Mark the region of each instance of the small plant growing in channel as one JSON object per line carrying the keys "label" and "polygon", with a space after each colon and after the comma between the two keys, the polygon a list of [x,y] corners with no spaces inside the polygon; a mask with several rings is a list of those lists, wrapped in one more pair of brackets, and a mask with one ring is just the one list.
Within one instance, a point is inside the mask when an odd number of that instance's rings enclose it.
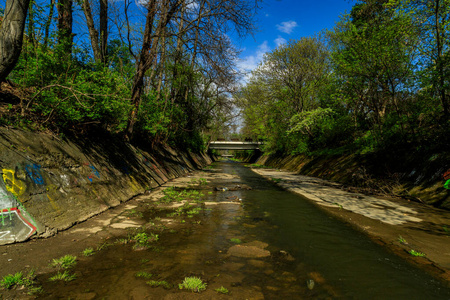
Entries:
{"label": "small plant growing in channel", "polygon": [[154,275],[150,273],[145,271],[140,271],[136,273],[135,276],[135,277],[140,278],[150,279],[150,278]]}
{"label": "small plant growing in channel", "polygon": [[221,287],[214,290],[217,292],[223,294],[228,294],[229,292],[229,290],[222,286]]}
{"label": "small plant growing in channel", "polygon": [[73,280],[76,279],[76,275],[75,274],[71,274],[66,270],[63,272],[59,272],[55,275],[49,278],[49,281],[64,281],[68,282]]}
{"label": "small plant growing in channel", "polygon": [[21,286],[27,288],[28,292],[26,292],[30,295],[38,294],[42,292],[43,290],[41,286],[36,286],[34,270],[31,270],[25,277],[22,272],[14,273],[16,274],[11,274],[4,276],[2,280],[0,282],[0,286],[4,289],[12,289],[12,288]]}
{"label": "small plant growing in channel", "polygon": [[160,287],[160,286],[166,289],[170,289],[172,286],[166,281],[160,281],[150,280],[152,281],[148,281],[145,283],[152,287]]}
{"label": "small plant growing in channel", "polygon": [[21,285],[23,280],[23,276],[22,272],[17,272],[17,273],[4,276],[0,283],[1,287],[4,289],[10,289],[15,286]]}
{"label": "small plant growing in channel", "polygon": [[426,255],[423,253],[419,252],[412,249],[412,250],[409,251],[410,254],[416,257],[423,257]]}
{"label": "small plant growing in channel", "polygon": [[159,238],[157,234],[153,234],[153,233],[148,234],[144,232],[142,232],[137,234],[131,238],[136,243],[134,246],[134,248],[143,247],[149,247],[150,243],[158,241]]}
{"label": "small plant growing in channel", "polygon": [[236,238],[231,238],[230,241],[235,244],[241,244],[242,242],[240,239]]}
{"label": "small plant growing in channel", "polygon": [[191,277],[185,277],[183,282],[180,284],[179,285],[179,289],[185,289],[190,290],[193,292],[200,292],[204,290],[206,290],[207,284],[203,282],[200,278],[193,276]]}
{"label": "small plant growing in channel", "polygon": [[77,257],[75,256],[70,255],[66,255],[58,259],[53,259],[51,266],[55,267],[59,269],[69,269],[75,266]]}
{"label": "small plant growing in channel", "polygon": [[450,229],[446,226],[444,226],[442,227],[444,231],[448,234],[450,234]]}
{"label": "small plant growing in channel", "polygon": [[398,240],[400,244],[404,244],[404,245],[408,244],[406,240],[401,236],[400,237],[399,235]]}
{"label": "small plant growing in channel", "polygon": [[92,247],[88,247],[90,248],[87,248],[82,251],[82,255],[86,257],[93,255],[95,253],[93,248]]}

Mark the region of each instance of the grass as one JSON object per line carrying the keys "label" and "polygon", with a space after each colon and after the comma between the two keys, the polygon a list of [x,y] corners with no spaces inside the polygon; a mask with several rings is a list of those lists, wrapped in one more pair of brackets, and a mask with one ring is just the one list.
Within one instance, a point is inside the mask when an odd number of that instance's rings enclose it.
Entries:
{"label": "grass", "polygon": [[90,248],[87,248],[82,251],[82,255],[86,257],[90,256],[94,254],[95,254],[95,252],[93,248],[92,247],[88,247]]}
{"label": "grass", "polygon": [[131,240],[135,241],[136,244],[134,245],[135,249],[137,247],[149,247],[150,243],[151,243],[155,242],[159,240],[159,236],[157,234],[153,234],[153,233],[148,234],[144,232],[140,232],[142,233],[138,233],[132,237],[131,236]]}
{"label": "grass", "polygon": [[189,216],[187,217],[193,217],[193,215],[199,214],[202,210],[203,209],[199,207],[195,207],[197,208],[194,208],[190,210],[189,210],[185,213]]}
{"label": "grass", "polygon": [[152,287],[160,287],[160,286],[166,289],[170,289],[172,286],[166,281],[160,281],[150,280],[152,281],[148,281],[145,283]]}
{"label": "grass", "polygon": [[59,272],[55,275],[49,278],[49,281],[64,281],[68,282],[76,279],[76,275],[74,274],[70,274],[68,270],[63,271],[65,272]]}
{"label": "grass", "polygon": [[398,239],[399,243],[404,244],[408,244],[406,240],[401,236],[399,236]]}
{"label": "grass", "polygon": [[104,242],[100,245],[97,247],[97,251],[100,251],[106,249],[108,247],[114,245],[110,243],[107,242],[109,241],[106,241]]}
{"label": "grass", "polygon": [[442,227],[444,231],[448,234],[450,234],[450,229],[446,226],[444,226]]}
{"label": "grass", "polygon": [[0,286],[4,289],[10,289],[15,286],[22,285],[23,280],[23,276],[22,272],[17,272],[17,273],[4,276],[0,283]]}
{"label": "grass", "polygon": [[217,292],[223,294],[228,294],[229,292],[229,290],[222,286],[221,287],[214,290]]}
{"label": "grass", "polygon": [[151,279],[149,278],[153,277],[153,274],[152,274],[148,272],[142,271],[140,271],[136,273],[135,276],[135,277],[140,278]]}
{"label": "grass", "polygon": [[193,179],[188,183],[192,185],[194,184],[203,185],[207,185],[207,180],[204,178],[201,178],[197,179]]}
{"label": "grass", "polygon": [[409,251],[410,254],[416,257],[423,257],[426,255],[423,253],[419,252],[412,249]]}
{"label": "grass", "polygon": [[42,293],[43,290],[41,286],[36,286],[34,270],[31,270],[25,277],[22,272],[18,272],[14,274],[10,274],[3,277],[3,278],[0,282],[0,286],[4,289],[12,289],[12,288],[21,286],[26,287],[28,291],[27,294],[32,295]]}
{"label": "grass", "polygon": [[132,218],[130,217],[136,217],[141,218],[143,217],[143,213],[135,210],[133,209],[126,211],[125,216]]}
{"label": "grass", "polygon": [[232,238],[229,240],[233,243],[237,244],[241,244],[242,242],[240,239],[236,238]]}
{"label": "grass", "polygon": [[179,289],[185,289],[190,290],[194,292],[200,292],[204,290],[206,290],[207,284],[203,282],[200,278],[194,276],[192,277],[185,277],[183,282],[180,284],[179,285]]}
{"label": "grass", "polygon": [[69,269],[75,266],[77,257],[75,256],[70,255],[66,255],[58,259],[53,259],[51,266],[55,267],[59,269]]}
{"label": "grass", "polygon": [[278,183],[282,181],[282,179],[280,178],[271,178],[272,181],[276,183]]}
{"label": "grass", "polygon": [[160,199],[163,203],[180,202],[185,200],[188,201],[198,202],[202,202],[200,198],[204,196],[204,194],[198,191],[194,190],[189,190],[185,189],[180,191],[173,187],[169,187],[164,190],[163,191],[164,196]]}

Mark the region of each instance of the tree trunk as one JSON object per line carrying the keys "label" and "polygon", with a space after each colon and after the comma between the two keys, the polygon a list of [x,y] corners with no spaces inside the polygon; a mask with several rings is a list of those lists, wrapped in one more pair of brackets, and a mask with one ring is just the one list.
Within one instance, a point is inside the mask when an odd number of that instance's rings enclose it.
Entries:
{"label": "tree trunk", "polygon": [[65,50],[69,55],[72,51],[73,39],[72,29],[73,19],[72,8],[73,4],[72,0],[59,0],[57,5],[58,15],[58,43],[63,44]]}
{"label": "tree trunk", "polygon": [[86,18],[86,22],[88,29],[91,42],[92,49],[94,54],[94,58],[96,62],[101,62],[102,60],[102,54],[99,45],[99,36],[98,32],[95,28],[94,21],[92,14],[92,11],[90,5],[89,0],[84,0],[82,4],[82,8],[84,12]]}
{"label": "tree trunk", "polygon": [[[181,1],[177,1],[172,5],[167,13],[161,15],[156,31],[155,38],[152,33],[154,21],[157,11],[157,0],[149,0],[147,7],[148,12],[146,18],[143,42],[136,69],[136,73],[133,80],[131,99],[133,107],[128,120],[127,128],[125,134],[125,139],[130,140],[132,136],[135,124],[137,120],[137,116],[141,103],[141,99],[144,89],[144,78],[146,73],[150,69],[155,58],[160,36],[164,29],[168,24],[180,5]],[[155,72],[153,71],[151,77],[153,77]]]}
{"label": "tree trunk", "polygon": [[28,39],[34,50],[35,46],[35,38],[34,31],[35,27],[34,24],[34,10],[33,8],[34,0],[32,0],[29,5],[28,20],[28,31],[27,29],[28,35]]}
{"label": "tree trunk", "polygon": [[100,44],[101,60],[106,66],[107,60],[107,52],[108,30],[108,0],[100,0]]}
{"label": "tree trunk", "polygon": [[44,35],[44,46],[45,48],[48,44],[48,42],[50,27],[51,25],[54,12],[55,0],[51,0],[50,2],[49,15],[47,20],[45,24]]}
{"label": "tree trunk", "polygon": [[147,7],[148,12],[147,12],[143,43],[136,69],[136,73],[133,80],[133,85],[132,89],[131,100],[133,107],[129,117],[126,131],[125,136],[125,140],[130,140],[132,136],[135,124],[137,120],[137,115],[141,102],[141,97],[144,85],[144,78],[145,74],[149,67],[150,51],[152,44],[152,30],[154,20],[156,13],[156,0],[149,0]]}
{"label": "tree trunk", "polygon": [[437,48],[437,57],[436,61],[438,74],[438,88],[439,94],[443,108],[444,119],[448,119],[449,115],[449,110],[448,103],[446,98],[445,83],[443,63],[443,37],[441,36],[440,19],[440,13],[441,15],[440,8],[441,10],[440,4],[440,0],[435,0],[435,29]]}
{"label": "tree trunk", "polygon": [[26,18],[30,0],[7,0],[5,8],[3,21],[0,27],[0,83],[3,82],[15,66],[18,60],[22,48],[23,36]]}

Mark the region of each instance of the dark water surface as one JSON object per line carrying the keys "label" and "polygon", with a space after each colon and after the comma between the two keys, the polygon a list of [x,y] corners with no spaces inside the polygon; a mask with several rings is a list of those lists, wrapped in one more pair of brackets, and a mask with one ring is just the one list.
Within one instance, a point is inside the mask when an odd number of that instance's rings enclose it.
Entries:
{"label": "dark water surface", "polygon": [[304,268],[320,273],[327,283],[335,289],[340,297],[355,299],[450,299],[450,290],[432,277],[389,252],[349,226],[327,215],[301,196],[287,192],[269,183],[251,171],[240,166],[230,166],[224,165],[224,169],[233,168],[242,179],[255,189],[244,193],[245,202],[244,209],[247,213],[254,215],[264,215],[267,222],[277,227],[273,230],[260,232],[263,241],[289,252],[300,262],[305,264]]}
{"label": "dark water surface", "polygon": [[[206,201],[224,202],[235,196],[242,199],[242,204],[225,204],[214,206],[191,218],[186,217],[176,219],[177,226],[161,230],[154,224],[155,217],[165,218],[168,211],[145,210],[151,208],[150,204],[141,208],[142,216],[147,222],[148,232],[158,232],[159,240],[152,249],[134,251],[131,244],[112,243],[91,257],[81,259],[74,272],[78,275],[76,280],[69,282],[48,282],[51,273],[40,278],[45,291],[41,298],[48,299],[272,299],[450,299],[450,289],[428,275],[387,251],[347,225],[331,217],[300,196],[285,191],[238,163],[230,162],[215,163],[213,167],[226,173],[238,175],[240,179],[216,180],[204,190]],[[243,243],[257,241],[269,244],[267,248],[273,255],[263,258],[244,258],[228,255],[227,250],[234,246],[232,238],[242,239]],[[199,276],[208,283],[208,289],[200,294],[179,290],[178,285],[187,276]],[[151,279],[168,282],[172,288],[152,288],[145,282],[149,280],[136,277],[136,273],[143,271],[153,274]],[[219,191],[211,192],[213,187],[231,187],[246,184],[253,190]],[[213,290],[223,286],[231,292],[227,295],[221,295]],[[314,280],[314,288],[308,289],[307,280]]]}

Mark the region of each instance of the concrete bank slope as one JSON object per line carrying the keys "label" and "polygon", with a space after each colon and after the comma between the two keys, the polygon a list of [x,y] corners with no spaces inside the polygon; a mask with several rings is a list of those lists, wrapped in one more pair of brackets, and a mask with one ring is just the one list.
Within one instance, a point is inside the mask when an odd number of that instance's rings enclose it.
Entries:
{"label": "concrete bank slope", "polygon": [[[326,211],[364,232],[375,241],[389,248],[412,263],[424,269],[436,277],[445,280],[450,286],[450,211],[435,208],[403,199],[372,196],[346,191],[341,184],[312,177],[299,175],[293,172],[283,171],[275,169],[251,169],[257,173],[272,180],[285,189],[303,196],[313,202]],[[411,250],[422,253],[424,257],[417,257],[411,254]]]}
{"label": "concrete bank slope", "polygon": [[365,190],[368,193],[380,193],[391,194],[439,208],[450,209],[450,154],[434,154],[425,155],[413,154],[403,155],[392,153],[372,153],[370,154],[322,155],[311,157],[300,155],[290,155],[286,156],[266,155],[259,157],[256,163],[274,168],[297,172],[303,175],[321,178]]}
{"label": "concrete bank slope", "polygon": [[147,191],[159,186],[171,179],[181,176],[195,169],[201,168],[211,163],[210,157],[186,152],[178,152],[166,146],[152,151],[133,146],[111,136],[106,133],[98,134],[94,137],[75,138],[63,140],[51,134],[35,133],[4,128],[0,128],[0,245],[26,240],[31,237],[46,237],[91,217]]}

